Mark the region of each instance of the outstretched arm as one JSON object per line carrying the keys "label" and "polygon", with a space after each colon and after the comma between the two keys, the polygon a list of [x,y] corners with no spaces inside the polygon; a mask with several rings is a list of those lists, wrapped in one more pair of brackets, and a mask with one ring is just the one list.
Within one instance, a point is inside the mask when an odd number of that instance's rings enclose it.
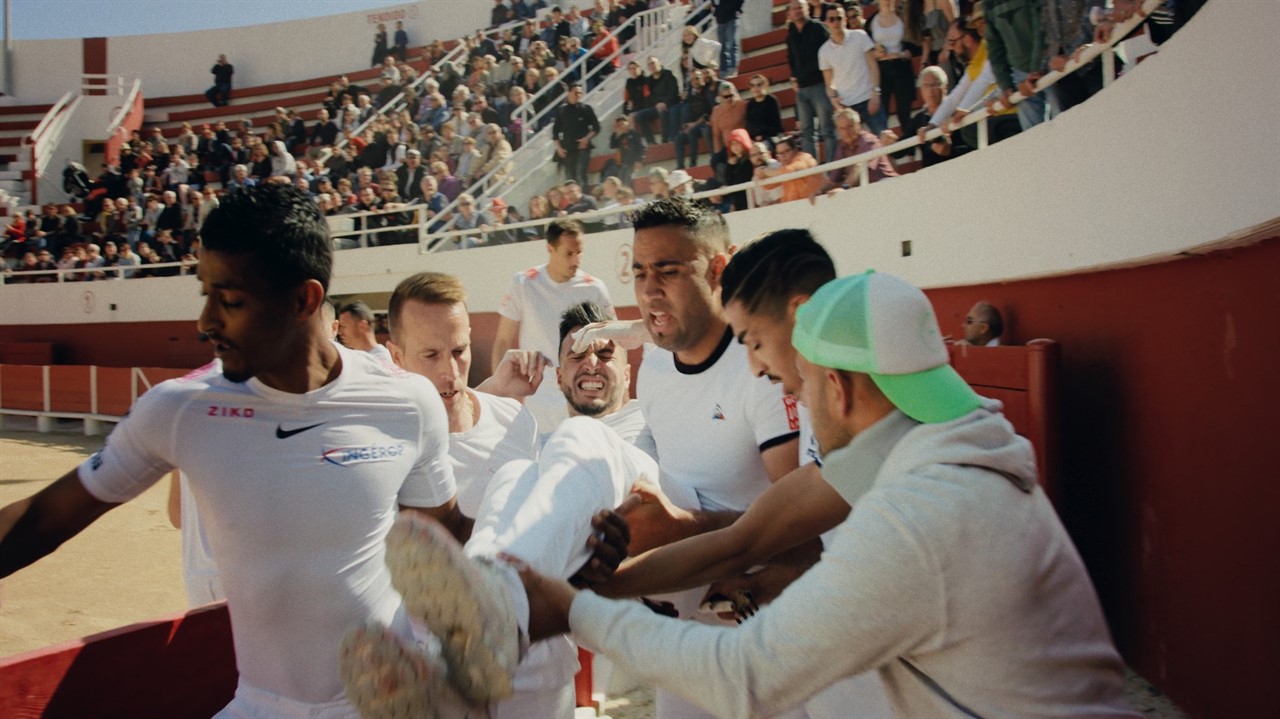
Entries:
{"label": "outstretched arm", "polygon": [[817,466],[809,463],[779,480],[767,490],[731,525],[649,551],[624,563],[610,582],[595,589],[604,596],[619,597],[677,591],[705,585],[716,580],[736,576],[782,552],[811,540],[834,527],[847,517],[850,507],[823,478]]}
{"label": "outstretched arm", "polygon": [[37,561],[77,534],[103,514],[119,504],[100,501],[89,493],[81,482],[75,469],[33,496],[9,505],[0,511],[0,577],[4,577]]}

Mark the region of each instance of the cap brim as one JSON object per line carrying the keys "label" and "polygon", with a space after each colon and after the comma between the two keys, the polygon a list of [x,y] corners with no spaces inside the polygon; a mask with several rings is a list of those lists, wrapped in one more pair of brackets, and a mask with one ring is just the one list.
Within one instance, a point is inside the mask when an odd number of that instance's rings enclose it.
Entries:
{"label": "cap brim", "polygon": [[981,399],[950,365],[942,365],[925,371],[904,375],[869,374],[875,383],[891,402],[908,416],[922,423],[939,423],[952,421],[981,407]]}

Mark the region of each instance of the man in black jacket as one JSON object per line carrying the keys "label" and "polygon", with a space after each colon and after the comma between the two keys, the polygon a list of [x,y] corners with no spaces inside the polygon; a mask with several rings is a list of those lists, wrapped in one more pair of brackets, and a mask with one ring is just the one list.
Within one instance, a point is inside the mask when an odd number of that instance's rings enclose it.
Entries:
{"label": "man in black jacket", "polygon": [[553,126],[553,137],[556,143],[556,153],[566,180],[575,180],[584,186],[587,182],[587,174],[591,150],[591,141],[600,130],[599,122],[592,108],[582,103],[583,89],[580,83],[573,83],[568,86],[564,103],[559,110]]}
{"label": "man in black jacket", "polygon": [[214,85],[206,91],[205,96],[214,106],[224,106],[228,104],[232,85],[233,66],[228,62],[224,54],[220,54],[210,72],[214,75],[215,80]]}
{"label": "man in black jacket", "polygon": [[815,143],[819,130],[827,148],[834,148],[835,140],[832,119],[833,108],[827,91],[824,77],[819,65],[819,50],[830,38],[829,32],[821,23],[810,21],[808,3],[804,0],[791,0],[788,9],[789,24],[786,41],[787,58],[791,73],[791,81],[796,90],[796,110],[803,150],[816,158],[820,156]]}
{"label": "man in black jacket", "polygon": [[656,144],[650,123],[656,118],[660,120],[664,142],[673,142],[678,130],[680,91],[679,81],[671,71],[663,68],[660,60],[655,56],[650,56],[645,63],[649,73],[647,77],[648,97],[648,106],[634,113],[632,122],[644,137],[647,144]]}

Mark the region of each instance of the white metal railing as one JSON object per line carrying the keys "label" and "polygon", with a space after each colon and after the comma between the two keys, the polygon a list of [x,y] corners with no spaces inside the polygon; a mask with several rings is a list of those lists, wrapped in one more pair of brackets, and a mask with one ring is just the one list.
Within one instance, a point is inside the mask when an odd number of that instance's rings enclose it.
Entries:
{"label": "white metal railing", "polygon": [[[521,120],[523,141],[520,149],[505,162],[474,181],[438,214],[449,219],[441,228],[446,231],[454,227],[457,198],[466,192],[479,202],[496,194],[506,197],[518,194],[521,184],[543,178],[549,168],[554,174],[555,142],[549,125],[537,130],[531,138],[528,130],[558,108],[560,103],[548,103],[538,111],[536,101],[562,89],[558,83],[541,88],[512,114]],[[599,75],[612,59],[628,56],[632,50],[642,49],[669,64],[678,57],[684,18],[710,7],[707,1],[697,8],[681,5],[668,5],[638,13],[610,33],[616,37],[625,30],[634,30],[634,36],[607,57],[588,69],[593,59],[590,51],[563,70],[562,77],[580,73],[583,83]],[[609,118],[624,102],[625,72],[614,72],[581,101],[594,109],[602,128],[609,127]],[[445,247],[447,243],[429,238],[429,232],[420,232],[422,252]],[[711,22],[711,12],[705,12],[703,26]],[[501,183],[493,181],[497,175],[502,175]]]}
{"label": "white metal railing", "polygon": [[[107,266],[57,269],[51,270],[23,270],[21,266],[0,271],[0,285],[40,283],[34,278],[43,277],[53,277],[57,283],[72,282],[102,281],[120,279],[140,279],[136,273],[142,273],[148,277],[153,270],[179,268],[179,276],[187,274],[184,270],[196,268],[198,260],[180,260],[174,262],[145,264],[122,266]],[[127,277],[124,273],[130,273],[133,277]],[[90,275],[90,277],[79,277],[82,275]],[[102,275],[95,278],[91,275]]]}
{"label": "white metal railing", "polygon": [[38,204],[38,190],[39,184],[53,156],[53,151],[60,143],[68,121],[80,104],[83,97],[73,91],[65,94],[47,112],[35,129],[22,141],[30,154],[31,170],[32,174],[30,183],[32,204]]}
{"label": "white metal railing", "polygon": [[[81,94],[91,94],[98,92],[122,96],[127,94],[127,80],[122,76],[107,74],[85,73],[82,75]],[[99,83],[92,82],[97,80],[103,81]]]}
{"label": "white metal railing", "polygon": [[129,136],[128,131],[123,125],[133,107],[136,100],[141,91],[141,78],[135,80],[121,107],[115,114],[107,129],[107,136],[110,137],[118,132],[122,133],[122,139],[127,141]]}

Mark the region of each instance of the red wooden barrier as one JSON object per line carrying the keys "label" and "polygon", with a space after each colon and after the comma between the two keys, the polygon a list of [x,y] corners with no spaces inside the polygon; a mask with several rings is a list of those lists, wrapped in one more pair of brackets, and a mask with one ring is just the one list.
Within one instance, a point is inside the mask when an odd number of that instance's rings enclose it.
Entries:
{"label": "red wooden barrier", "polygon": [[50,404],[49,411],[61,413],[76,413],[87,414],[93,411],[91,367],[75,365],[54,365],[49,367],[49,384]]}
{"label": "red wooden barrier", "polygon": [[44,411],[43,385],[43,367],[30,365],[5,365],[0,368],[0,407],[9,409]]}

